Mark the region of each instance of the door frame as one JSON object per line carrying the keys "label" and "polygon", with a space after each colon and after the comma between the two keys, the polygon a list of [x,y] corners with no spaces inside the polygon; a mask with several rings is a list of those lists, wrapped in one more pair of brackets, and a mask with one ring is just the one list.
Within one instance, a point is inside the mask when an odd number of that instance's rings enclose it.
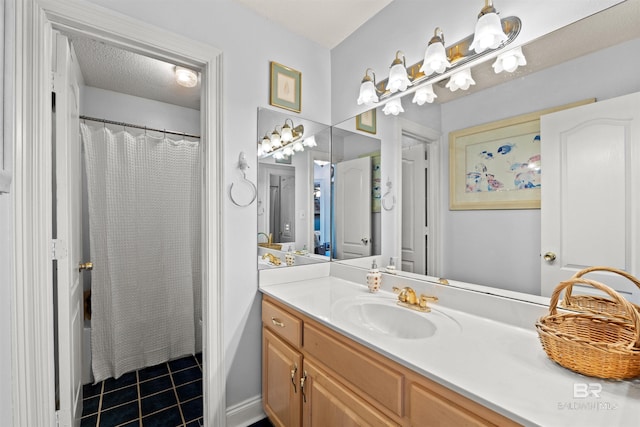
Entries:
{"label": "door frame", "polygon": [[204,142],[203,175],[203,291],[204,403],[204,418],[207,425],[225,426],[226,420],[224,344],[223,335],[222,265],[218,246],[222,237],[221,229],[222,131],[222,52],[216,48],[167,31],[99,6],[76,0],[16,0],[15,5],[15,101],[14,238],[14,275],[12,284],[12,419],[13,425],[56,426],[55,400],[54,331],[51,251],[52,217],[51,172],[51,29],[58,29],[65,33],[82,33],[137,53],[202,70],[201,135]]}
{"label": "door frame", "polygon": [[[441,187],[441,173],[440,146],[443,142],[441,133],[435,130],[403,118],[399,118],[396,130],[396,136],[398,155],[398,172],[396,176],[397,182],[402,182],[402,138],[404,134],[424,141],[428,160],[428,181],[432,188],[426,213],[431,220],[429,224],[429,243],[427,247],[427,270],[437,276],[441,275],[442,269],[442,256],[441,225],[442,221],[441,202],[443,193]],[[402,232],[398,229],[396,246],[398,253],[402,254]],[[402,207],[402,190],[397,190],[397,204]]]}

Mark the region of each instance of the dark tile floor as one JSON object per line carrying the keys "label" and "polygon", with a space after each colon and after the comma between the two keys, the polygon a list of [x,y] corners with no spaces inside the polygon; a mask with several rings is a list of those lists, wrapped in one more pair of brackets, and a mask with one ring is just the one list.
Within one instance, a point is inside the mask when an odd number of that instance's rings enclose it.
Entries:
{"label": "dark tile floor", "polygon": [[264,419],[259,421],[255,423],[250,425],[249,427],[273,427],[272,423],[266,418]]}
{"label": "dark tile floor", "polygon": [[117,379],[108,379],[95,385],[89,384],[85,385],[83,391],[84,395],[81,427],[200,427],[203,418],[202,375],[202,355],[198,354],[126,374]]}

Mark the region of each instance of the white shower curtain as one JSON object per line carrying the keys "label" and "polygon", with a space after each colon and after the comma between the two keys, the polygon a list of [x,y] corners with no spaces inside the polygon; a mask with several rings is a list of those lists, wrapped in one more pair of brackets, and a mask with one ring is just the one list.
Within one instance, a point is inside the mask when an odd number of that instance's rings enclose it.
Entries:
{"label": "white shower curtain", "polygon": [[187,354],[193,354],[196,346],[196,322],[200,317],[201,268],[200,263],[200,208],[201,186],[198,142],[154,137],[143,134],[136,136],[126,131],[113,131],[101,125],[93,128],[81,123],[87,174],[91,258],[94,264],[92,274],[92,319],[91,323],[92,367],[95,382],[111,377],[117,378],[124,373],[163,362]]}

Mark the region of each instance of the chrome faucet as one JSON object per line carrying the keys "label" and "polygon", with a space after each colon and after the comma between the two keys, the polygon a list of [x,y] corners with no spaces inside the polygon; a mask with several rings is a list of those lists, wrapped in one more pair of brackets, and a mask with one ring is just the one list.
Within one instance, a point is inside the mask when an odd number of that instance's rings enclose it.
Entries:
{"label": "chrome faucet", "polygon": [[430,296],[422,294],[418,297],[415,291],[410,287],[405,287],[401,289],[397,287],[393,287],[393,291],[398,294],[398,300],[397,304],[401,306],[409,308],[415,310],[424,312],[428,312],[432,310],[426,305],[430,301],[434,302],[439,300],[434,296]]}

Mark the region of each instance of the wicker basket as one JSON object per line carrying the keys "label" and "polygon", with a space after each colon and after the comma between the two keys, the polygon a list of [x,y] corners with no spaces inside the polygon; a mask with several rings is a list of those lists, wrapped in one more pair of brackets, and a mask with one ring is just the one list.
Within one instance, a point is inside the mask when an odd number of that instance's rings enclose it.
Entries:
{"label": "wicker basket", "polygon": [[[602,378],[615,379],[626,379],[640,376],[640,315],[629,302],[612,289],[596,281],[578,277],[560,283],[553,292],[550,302],[549,314],[540,318],[536,324],[541,343],[549,358],[566,368],[585,375]],[[560,293],[577,283],[588,285],[607,293],[629,316],[625,318],[587,311],[558,313],[557,309]]]}
{"label": "wicker basket", "polygon": [[[629,313],[625,312],[622,306],[615,301],[600,296],[584,295],[572,296],[572,290],[573,286],[571,285],[566,288],[564,299],[560,304],[564,308],[580,311],[590,311],[596,313],[600,313],[629,319]],[[601,266],[594,266],[578,271],[572,278],[580,278],[591,272],[598,271],[607,271],[624,277],[632,282],[640,289],[640,280],[625,271],[609,267]],[[640,313],[640,306],[633,304],[631,305]]]}

